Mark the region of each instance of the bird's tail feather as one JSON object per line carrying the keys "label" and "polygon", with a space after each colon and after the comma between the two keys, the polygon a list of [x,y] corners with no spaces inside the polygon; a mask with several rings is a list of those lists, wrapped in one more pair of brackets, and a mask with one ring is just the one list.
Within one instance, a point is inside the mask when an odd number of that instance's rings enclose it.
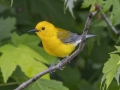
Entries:
{"label": "bird's tail feather", "polygon": [[89,37],[97,36],[93,34],[88,34],[87,33],[86,38],[91,38]]}
{"label": "bird's tail feather", "polygon": [[[81,44],[81,41],[82,35],[80,35],[76,40],[74,44],[76,47],[80,42]],[[97,36],[93,34],[88,34],[87,33],[86,38],[91,38],[89,37]]]}

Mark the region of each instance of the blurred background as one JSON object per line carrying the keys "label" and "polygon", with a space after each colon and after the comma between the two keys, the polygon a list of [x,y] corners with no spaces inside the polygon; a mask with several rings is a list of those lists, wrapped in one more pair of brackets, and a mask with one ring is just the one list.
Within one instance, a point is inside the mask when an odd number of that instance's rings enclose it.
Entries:
{"label": "blurred background", "polygon": [[[74,4],[73,12],[75,17],[74,19],[68,9],[65,12],[64,0],[13,0],[13,4],[10,8],[11,2],[10,0],[0,0],[0,56],[1,54],[0,61],[0,69],[1,67],[0,76],[0,90],[12,90],[16,88],[20,84],[40,72],[46,69],[56,58],[51,56],[46,53],[42,47],[41,40],[37,37],[35,33],[28,33],[29,30],[34,29],[37,23],[44,20],[48,21],[52,23],[57,27],[63,28],[72,32],[80,34],[82,33],[90,8],[81,8],[83,0],[78,0]],[[69,63],[65,67],[62,71],[58,70],[53,74],[48,74],[43,77],[24,90],[99,90],[101,81],[102,73],[102,69],[105,63],[109,58],[109,53],[115,50],[114,45],[120,45],[120,40],[118,36],[114,34],[110,28],[101,17],[98,13],[93,19],[90,27],[89,32],[98,36],[86,39],[86,43],[83,51],[77,56]],[[118,90],[119,86],[118,88],[114,79],[109,88],[109,90]],[[120,24],[117,24],[116,28],[120,28]],[[109,16],[109,12],[105,13]]]}

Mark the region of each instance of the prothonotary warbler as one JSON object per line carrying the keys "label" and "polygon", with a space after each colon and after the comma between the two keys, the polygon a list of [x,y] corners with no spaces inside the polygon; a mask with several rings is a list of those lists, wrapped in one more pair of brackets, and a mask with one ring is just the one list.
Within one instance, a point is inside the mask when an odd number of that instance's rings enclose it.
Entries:
{"label": "prothonotary warbler", "polygon": [[[43,46],[44,50],[49,54],[56,57],[60,57],[63,58],[69,56],[75,48],[81,41],[81,35],[79,35],[75,33],[73,33],[69,31],[59,28],[55,27],[52,23],[46,21],[42,21],[40,22],[36,25],[35,29],[28,31],[31,32],[35,32],[40,39],[41,39]],[[87,37],[86,38],[92,37],[96,35],[89,34],[85,36]]]}

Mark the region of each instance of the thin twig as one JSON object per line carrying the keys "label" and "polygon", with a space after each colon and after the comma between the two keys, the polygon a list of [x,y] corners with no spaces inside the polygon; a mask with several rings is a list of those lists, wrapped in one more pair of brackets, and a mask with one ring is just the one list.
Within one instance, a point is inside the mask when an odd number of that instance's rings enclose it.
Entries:
{"label": "thin twig", "polygon": [[[102,12],[101,14],[103,18],[106,22],[116,35],[120,34],[118,33],[120,32],[116,30],[114,26],[112,26],[111,22],[109,20],[105,14],[105,13]],[[101,11],[102,11],[102,10],[101,6],[98,6],[98,10]]]}
{"label": "thin twig", "polygon": [[[92,17],[98,12],[96,11],[93,12],[89,14],[87,19],[86,22],[85,27],[83,31],[81,42],[79,45],[78,49],[68,57],[66,58],[65,59],[61,64],[61,62],[51,68],[51,71],[55,71],[55,70],[59,69],[59,66],[64,67],[67,63],[68,62],[69,62],[83,50],[85,43],[87,33],[91,22]],[[41,77],[46,74],[50,72],[50,70],[48,69],[46,70],[45,70],[42,72],[41,72],[32,78],[27,81],[23,83],[18,87],[14,90],[21,90],[25,88],[29,85],[34,82]]]}

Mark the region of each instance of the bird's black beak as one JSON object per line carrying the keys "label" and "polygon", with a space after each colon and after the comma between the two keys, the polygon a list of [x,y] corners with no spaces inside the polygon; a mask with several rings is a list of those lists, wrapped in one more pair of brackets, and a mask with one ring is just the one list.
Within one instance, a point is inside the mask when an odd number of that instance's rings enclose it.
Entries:
{"label": "bird's black beak", "polygon": [[30,30],[27,32],[39,32],[39,30],[33,29],[34,30]]}

